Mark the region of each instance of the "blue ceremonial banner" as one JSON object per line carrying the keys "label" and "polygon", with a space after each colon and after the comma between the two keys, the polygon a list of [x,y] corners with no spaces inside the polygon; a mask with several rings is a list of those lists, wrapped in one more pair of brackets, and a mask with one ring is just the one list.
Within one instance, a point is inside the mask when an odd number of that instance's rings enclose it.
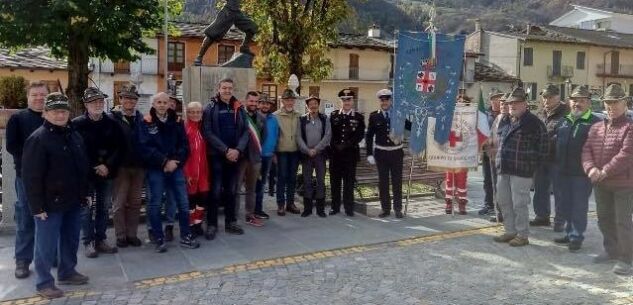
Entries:
{"label": "blue ceremonial banner", "polygon": [[431,43],[431,34],[422,32],[400,32],[398,38],[398,46],[395,71],[393,105],[392,129],[391,135],[395,140],[403,139],[405,122],[408,117],[412,121],[410,140],[410,150],[416,154],[420,154],[426,149],[426,141],[428,117],[434,117],[436,121],[434,137],[438,143],[443,144],[448,140],[462,71],[465,37],[436,34],[436,60],[432,60]]}

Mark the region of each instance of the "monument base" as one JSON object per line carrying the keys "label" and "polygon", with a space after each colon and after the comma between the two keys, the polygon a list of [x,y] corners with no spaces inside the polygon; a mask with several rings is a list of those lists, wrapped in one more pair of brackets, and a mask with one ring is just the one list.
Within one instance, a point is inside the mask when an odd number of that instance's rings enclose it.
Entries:
{"label": "monument base", "polygon": [[256,71],[252,68],[239,68],[221,67],[199,66],[190,66],[183,69],[183,99],[184,105],[192,101],[196,101],[200,102],[204,105],[208,104],[209,99],[217,94],[217,86],[219,81],[226,78],[231,78],[234,82],[234,96],[241,100],[245,98],[247,91],[257,91],[256,78]]}

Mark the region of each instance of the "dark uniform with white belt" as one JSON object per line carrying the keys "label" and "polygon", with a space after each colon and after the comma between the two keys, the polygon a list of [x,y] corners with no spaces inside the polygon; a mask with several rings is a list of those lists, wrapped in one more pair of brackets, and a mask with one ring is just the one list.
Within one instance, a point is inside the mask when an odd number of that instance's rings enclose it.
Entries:
{"label": "dark uniform with white belt", "polygon": [[[382,212],[379,216],[382,218],[390,215],[391,209],[391,198],[389,190],[389,179],[390,175],[393,195],[393,207],[397,218],[402,218],[402,182],[403,160],[404,155],[402,143],[395,143],[389,136],[391,126],[390,113],[392,92],[387,89],[383,89],[377,92],[377,97],[381,102],[381,109],[373,112],[370,114],[366,137],[367,160],[371,164],[376,164],[378,170],[379,184],[379,193],[381,204]],[[404,128],[410,130],[411,126],[410,121],[406,120]]]}
{"label": "dark uniform with white belt", "polygon": [[[330,146],[330,151],[331,155],[330,164],[330,177],[332,197],[332,209],[329,214],[334,215],[340,212],[341,198],[341,182],[343,185],[343,203],[346,215],[349,216],[354,216],[354,187],[356,172],[356,165],[360,158],[360,153],[359,144],[364,138],[365,125],[363,115],[351,109],[347,113],[342,109],[331,112],[330,119],[332,135]],[[349,89],[344,89],[339,92],[338,96],[344,103],[355,98],[354,92]]]}

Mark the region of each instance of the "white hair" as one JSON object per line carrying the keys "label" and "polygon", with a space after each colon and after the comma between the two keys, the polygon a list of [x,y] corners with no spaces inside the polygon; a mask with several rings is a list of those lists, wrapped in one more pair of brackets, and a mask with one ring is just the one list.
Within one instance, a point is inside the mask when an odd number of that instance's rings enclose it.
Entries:
{"label": "white hair", "polygon": [[203,107],[201,103],[197,101],[191,101],[193,102],[189,102],[186,107],[187,111],[189,109],[195,108],[202,109]]}
{"label": "white hair", "polygon": [[169,95],[167,93],[163,92],[159,92],[155,94],[151,97],[151,100],[152,104],[158,99],[162,97],[165,97],[169,102]]}

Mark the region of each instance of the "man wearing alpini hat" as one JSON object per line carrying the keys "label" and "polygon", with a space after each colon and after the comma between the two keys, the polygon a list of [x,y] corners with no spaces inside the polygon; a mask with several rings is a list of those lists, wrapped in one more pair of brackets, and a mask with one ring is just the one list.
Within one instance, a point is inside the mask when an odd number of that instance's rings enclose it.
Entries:
{"label": "man wearing alpini hat", "polygon": [[22,175],[29,206],[35,222],[35,242],[34,265],[37,277],[36,288],[39,295],[46,298],[59,298],[65,294],[55,284],[55,280],[49,271],[58,260],[57,283],[64,285],[85,285],[89,279],[76,271],[78,246],[81,223],[81,207],[86,205],[88,190],[89,162],[84,142],[81,136],[69,126],[70,108],[67,97],[59,93],[51,93],[45,99],[44,116],[45,120],[43,125],[34,131],[26,141],[23,152],[23,160],[29,160],[22,164]]}
{"label": "man wearing alpini hat", "polygon": [[587,225],[588,202],[592,189],[591,181],[586,175],[583,169],[581,159],[582,148],[586,141],[591,126],[602,120],[592,113],[591,107],[590,93],[587,86],[578,86],[572,92],[569,101],[571,112],[563,118],[556,130],[556,163],[560,172],[554,183],[554,192],[556,203],[560,205],[566,224],[564,236],[553,240],[558,243],[567,244],[570,251],[578,251],[581,247]]}
{"label": "man wearing alpini hat", "polygon": [[505,233],[494,238],[495,242],[507,243],[514,247],[529,245],[528,235],[529,231],[528,225],[529,217],[530,189],[535,171],[547,157],[548,151],[547,131],[543,122],[535,115],[529,112],[524,89],[519,87],[514,90],[505,102],[509,105],[510,122],[499,127],[500,138],[498,151],[496,157],[496,165],[498,173],[497,192],[500,208],[503,215]]}
{"label": "man wearing alpini hat", "polygon": [[82,238],[85,249],[84,255],[89,258],[95,258],[101,253],[113,254],[117,252],[117,247],[108,246],[106,232],[112,193],[112,182],[120,165],[125,148],[125,143],[120,141],[123,137],[121,130],[117,123],[103,112],[106,95],[96,88],[90,87],[85,90],[82,100],[86,108],[85,114],[72,120],[72,124],[82,137],[86,145],[90,164],[90,195],[93,201],[82,212]]}

